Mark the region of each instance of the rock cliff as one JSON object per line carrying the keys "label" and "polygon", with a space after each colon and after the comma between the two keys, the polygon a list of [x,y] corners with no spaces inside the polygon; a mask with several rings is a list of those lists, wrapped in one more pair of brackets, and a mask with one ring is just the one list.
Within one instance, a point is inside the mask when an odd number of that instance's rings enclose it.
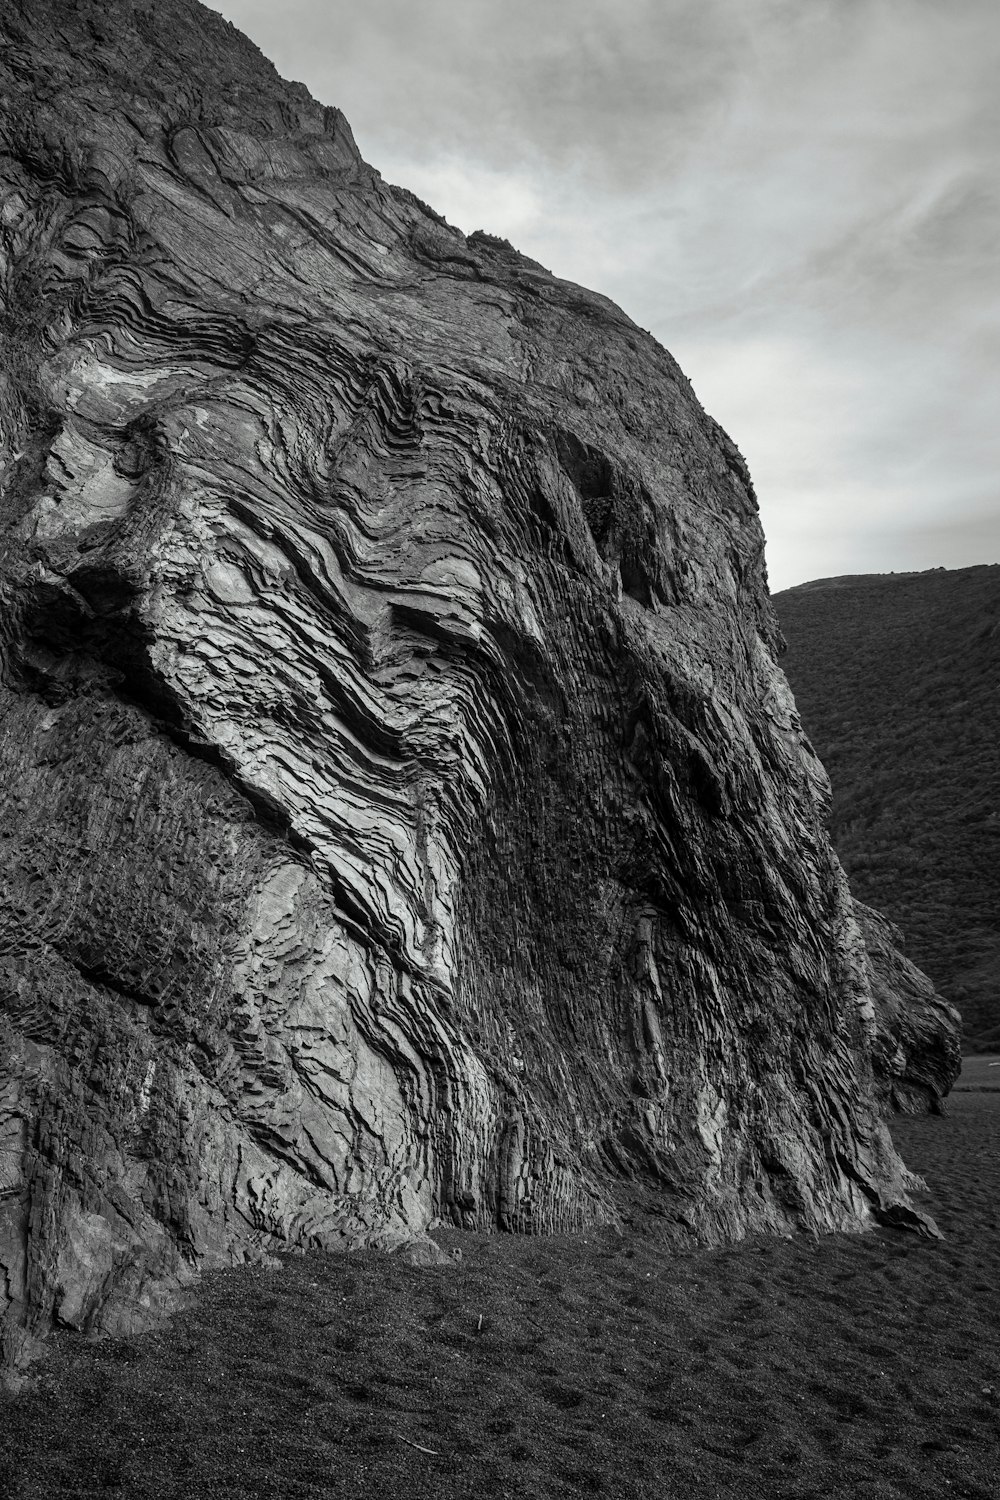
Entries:
{"label": "rock cliff", "polygon": [[282,80],[246,40],[195,0],[0,2],[0,506],[2,617],[0,1004],[0,1299],[4,1358],[25,1359],[53,1322],[91,1330],[139,1326],[198,1268],[304,1245],[400,1245],[436,1220],[545,1233],[655,1210],[671,1234],[716,1241],[755,1231],[862,1228],[878,1214],[905,1218],[908,1177],[880,1120],[870,967],[847,885],[823,829],[828,790],[779,669],[755,501],[744,462],[667,353],[605,299],[565,283],[488,235],[464,236],[362,162],[343,117]]}

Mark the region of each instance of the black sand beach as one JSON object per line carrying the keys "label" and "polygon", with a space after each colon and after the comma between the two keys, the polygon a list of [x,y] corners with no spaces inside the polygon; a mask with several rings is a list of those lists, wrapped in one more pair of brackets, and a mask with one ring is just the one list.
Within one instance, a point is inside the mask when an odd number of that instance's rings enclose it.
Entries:
{"label": "black sand beach", "polygon": [[12,1500],[116,1494],[132,1497],[465,1497],[759,1497],[763,1500],[903,1500],[944,1495],[989,1500],[1000,1494],[1000,1076],[996,1058],[970,1058],[945,1118],[899,1119],[893,1131],[905,1159],[928,1179],[927,1205],[946,1235],[940,1242],[889,1229],[863,1236],[770,1241],[667,1259],[646,1236],[535,1240],[449,1234],[441,1240],[463,1253],[456,1269],[420,1270],[377,1256],[289,1258],[281,1272],[228,1272],[205,1276],[193,1306],[148,1338],[94,1344],[63,1334],[22,1392],[0,1407],[0,1493]]}

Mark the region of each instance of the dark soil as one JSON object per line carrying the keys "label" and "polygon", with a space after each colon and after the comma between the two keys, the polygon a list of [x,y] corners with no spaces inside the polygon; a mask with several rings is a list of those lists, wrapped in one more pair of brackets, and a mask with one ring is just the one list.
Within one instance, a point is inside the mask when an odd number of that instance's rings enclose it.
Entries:
{"label": "dark soil", "polygon": [[761,1500],[962,1496],[988,1500],[1000,1493],[1000,1092],[975,1084],[953,1096],[948,1117],[899,1121],[894,1134],[909,1163],[926,1174],[943,1242],[888,1230],[863,1236],[752,1242],[741,1247],[669,1257],[645,1234],[540,1240],[449,1234],[438,1237],[462,1258],[453,1268],[420,1269],[377,1255],[289,1257],[281,1272],[235,1271],[206,1275],[193,1305],[153,1336],[97,1343],[61,1334],[23,1392],[0,1405],[0,1493],[11,1500],[45,1500],[59,1495],[150,1497],[478,1497],[757,1497]]}

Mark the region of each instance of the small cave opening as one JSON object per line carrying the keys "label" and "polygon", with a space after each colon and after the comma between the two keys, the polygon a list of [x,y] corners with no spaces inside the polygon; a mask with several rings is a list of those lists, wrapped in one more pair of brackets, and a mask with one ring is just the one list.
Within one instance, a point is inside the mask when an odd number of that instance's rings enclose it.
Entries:
{"label": "small cave opening", "polygon": [[568,431],[559,431],[556,435],[556,449],[560,464],[580,497],[585,518],[596,543],[600,545],[608,537],[614,518],[614,502],[619,488],[615,469],[604,454],[587,444]]}
{"label": "small cave opening", "polygon": [[620,570],[623,593],[646,608],[651,608],[653,603],[652,592],[648,578],[644,570],[635,559],[626,556],[621,559]]}

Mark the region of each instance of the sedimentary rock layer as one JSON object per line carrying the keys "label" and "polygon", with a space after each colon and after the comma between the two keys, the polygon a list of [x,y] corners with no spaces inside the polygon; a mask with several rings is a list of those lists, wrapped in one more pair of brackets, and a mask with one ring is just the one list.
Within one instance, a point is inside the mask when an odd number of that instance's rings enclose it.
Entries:
{"label": "sedimentary rock layer", "polygon": [[194,1],[62,5],[0,4],[2,299],[0,395],[3,651],[0,817],[5,888],[0,917],[0,1300],[5,1357],[22,1358],[53,1321],[85,1328],[136,1326],[197,1268],[297,1245],[398,1244],[437,1219],[537,1232],[618,1220],[639,1202],[707,1241],[763,1230],[856,1228],[905,1205],[906,1174],[880,1121],[870,1045],[875,1025],[866,955],[848,890],[823,828],[827,789],[778,668],[756,505],[745,463],[666,353],[607,300],[559,280],[486,234],[466,237],[362,163],[343,116],[282,81],[248,42]]}

